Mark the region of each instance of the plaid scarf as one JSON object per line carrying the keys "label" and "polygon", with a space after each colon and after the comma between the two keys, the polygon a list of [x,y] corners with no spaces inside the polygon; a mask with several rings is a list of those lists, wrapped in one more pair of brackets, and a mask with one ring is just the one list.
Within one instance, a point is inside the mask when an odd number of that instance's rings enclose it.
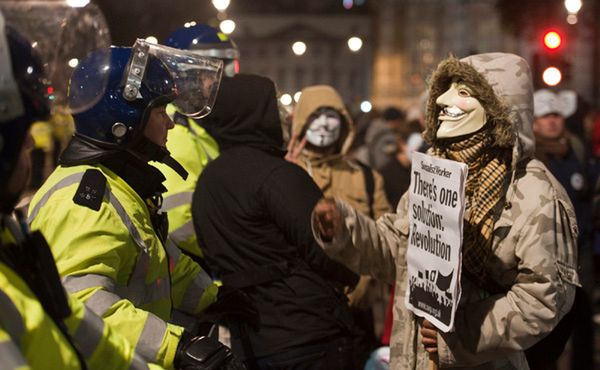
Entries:
{"label": "plaid scarf", "polygon": [[482,288],[494,293],[503,290],[491,278],[487,270],[487,263],[492,251],[492,236],[494,224],[500,213],[495,210],[503,204],[509,174],[510,150],[499,150],[491,146],[491,137],[488,132],[482,131],[471,136],[464,140],[435,147],[434,154],[441,157],[468,164],[468,175],[465,190],[467,202],[465,214],[462,256],[463,271],[469,279]]}

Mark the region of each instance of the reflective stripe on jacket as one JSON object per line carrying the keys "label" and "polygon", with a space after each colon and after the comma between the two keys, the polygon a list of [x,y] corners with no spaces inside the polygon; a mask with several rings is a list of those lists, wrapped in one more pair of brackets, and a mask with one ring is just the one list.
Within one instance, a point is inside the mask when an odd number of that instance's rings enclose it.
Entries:
{"label": "reflective stripe on jacket", "polygon": [[2,328],[0,328],[0,359],[2,359],[0,366],[0,370],[29,370],[30,368],[27,363],[20,350],[16,344],[10,337],[8,333]]}
{"label": "reflective stripe on jacket", "polygon": [[[0,368],[4,368],[6,364],[10,363],[9,368],[26,368],[27,363],[32,369],[80,369],[80,364],[76,353],[55,323],[46,313],[37,298],[20,277],[4,263],[0,262],[0,332],[4,331],[11,340],[0,340],[0,352],[9,351],[13,354],[5,365],[5,357],[1,356]],[[21,358],[14,353],[15,347],[21,352]],[[15,345],[10,345],[11,341]]]}
{"label": "reflective stripe on jacket", "polygon": [[69,295],[69,302],[72,312],[71,316],[65,320],[68,331],[72,337],[74,342],[83,356],[86,362],[88,370],[118,369],[145,370],[151,369],[156,370],[163,369],[159,366],[154,364],[148,364],[140,355],[136,354],[134,347],[122,335],[118,333],[99,316],[73,296]]}
{"label": "reflective stripe on jacket", "polygon": [[[74,297],[68,296],[71,315],[64,320],[68,333],[85,361],[88,370],[119,369],[145,370],[150,368],[159,369],[158,365],[149,364],[136,354],[132,345],[94,313]],[[1,230],[2,242],[8,244],[23,240],[23,235],[16,222],[8,216],[2,216],[3,227]],[[2,353],[4,349],[0,348],[0,358],[3,358]],[[0,369],[4,369],[1,363]]]}
{"label": "reflective stripe on jacket", "polygon": [[[31,204],[29,217],[32,227],[42,231],[50,244],[66,289],[84,302],[89,309],[104,319],[134,345],[137,353],[147,360],[171,368],[177,346],[183,329],[178,326],[168,324],[173,306],[190,314],[201,312],[203,287],[209,285],[210,277],[186,255],[173,255],[170,262],[165,249],[154,231],[146,204],[129,185],[111,171],[102,166],[82,166],[58,167],[34,197]],[[96,169],[102,172],[107,181],[100,209],[96,211],[74,203],[73,198],[87,169]]]}

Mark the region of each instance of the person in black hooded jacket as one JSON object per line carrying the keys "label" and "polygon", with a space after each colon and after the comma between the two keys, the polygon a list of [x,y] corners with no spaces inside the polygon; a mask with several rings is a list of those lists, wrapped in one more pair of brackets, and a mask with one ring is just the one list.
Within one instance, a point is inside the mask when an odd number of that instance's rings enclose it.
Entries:
{"label": "person in black hooded jacket", "polygon": [[283,142],[274,84],[268,78],[241,74],[231,78],[224,78],[213,110],[204,123],[220,145],[221,155],[207,166],[200,176],[192,201],[194,226],[201,245],[205,248],[208,267],[224,282],[218,300],[227,300],[227,292],[235,292],[247,298],[243,301],[259,314],[254,318],[226,320],[231,329],[233,351],[244,358],[249,368],[262,369],[348,369],[363,368],[356,364],[354,343],[362,335],[352,320],[341,286],[355,284],[358,277],[341,265],[329,260],[315,243],[311,232],[310,217],[312,209],[323,194],[302,168],[284,160]]}

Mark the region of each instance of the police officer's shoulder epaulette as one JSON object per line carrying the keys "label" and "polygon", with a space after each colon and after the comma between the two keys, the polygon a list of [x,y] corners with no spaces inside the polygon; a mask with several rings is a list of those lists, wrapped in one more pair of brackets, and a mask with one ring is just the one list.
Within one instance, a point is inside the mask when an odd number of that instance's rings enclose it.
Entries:
{"label": "police officer's shoulder epaulette", "polygon": [[106,187],[106,178],[102,172],[96,169],[89,169],[85,171],[73,199],[73,201],[77,204],[87,207],[96,211],[100,210]]}

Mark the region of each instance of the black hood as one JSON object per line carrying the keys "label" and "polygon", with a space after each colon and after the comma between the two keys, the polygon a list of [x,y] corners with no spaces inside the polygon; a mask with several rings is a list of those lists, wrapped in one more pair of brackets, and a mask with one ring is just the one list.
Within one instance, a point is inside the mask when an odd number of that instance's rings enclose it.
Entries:
{"label": "black hood", "polygon": [[233,77],[224,77],[221,82],[218,95],[212,112],[206,117],[202,119],[202,124],[218,143],[222,151],[232,147],[241,146],[249,146],[282,155],[283,138],[274,83],[267,78],[255,75],[239,74]]}

